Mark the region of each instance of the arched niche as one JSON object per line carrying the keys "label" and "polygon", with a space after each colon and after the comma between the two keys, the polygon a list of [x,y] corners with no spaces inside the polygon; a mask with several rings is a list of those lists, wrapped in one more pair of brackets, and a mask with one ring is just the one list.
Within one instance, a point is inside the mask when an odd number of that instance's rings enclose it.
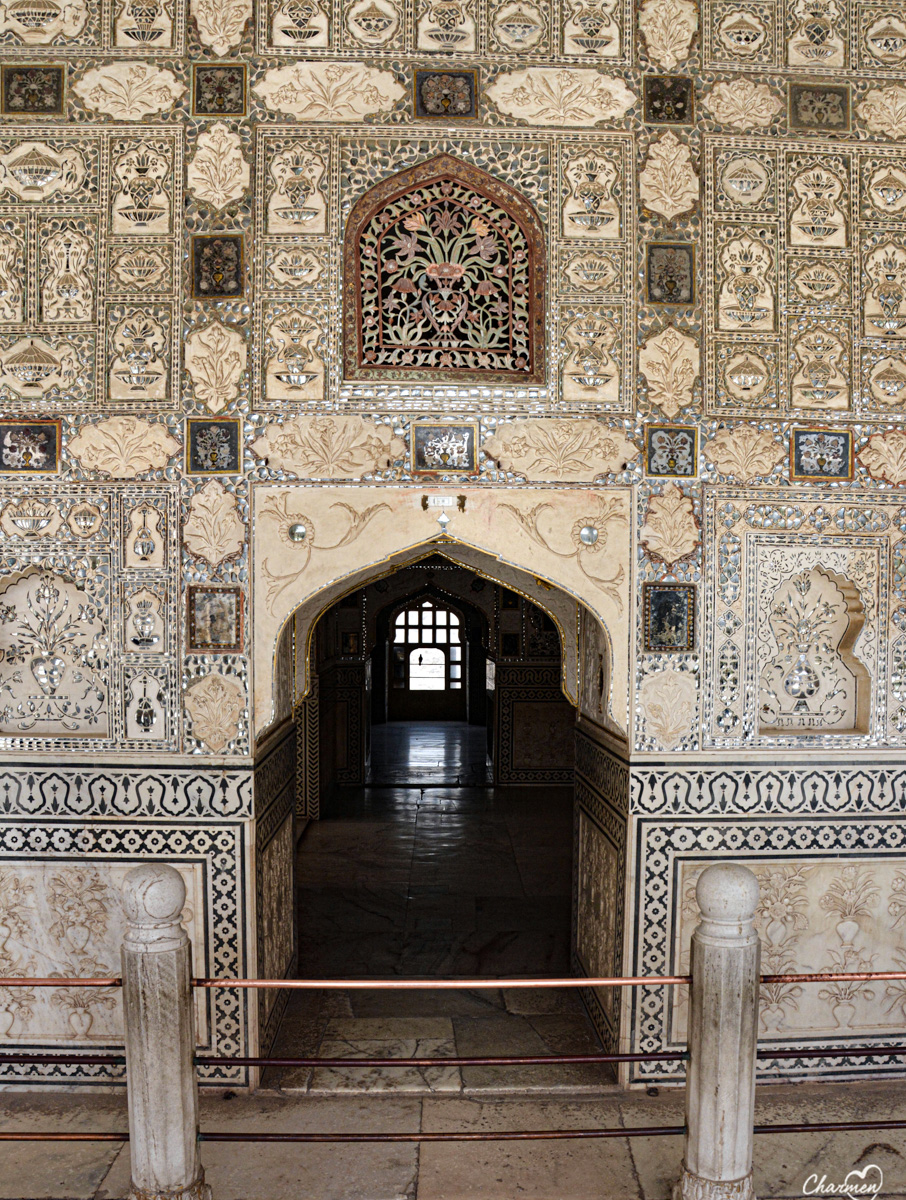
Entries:
{"label": "arched niche", "polygon": [[360,198],[351,211],[345,228],[343,314],[345,379],[544,383],[546,258],[543,226],[531,203],[513,188],[474,166],[449,155],[440,155],[379,183]]}
{"label": "arched niche", "polygon": [[[630,609],[630,493],[628,489],[585,490],[523,489],[516,490],[466,489],[454,498],[406,487],[356,488],[309,488],[296,484],[257,484],[253,489],[254,532],[252,545],[255,729],[260,735],[279,715],[274,706],[279,638],[295,612],[296,697],[308,691],[308,637],[320,613],[342,596],[419,555],[437,552],[525,595],[553,619],[561,634],[564,694],[576,706],[580,687],[577,601],[600,623],[609,658],[607,725],[622,732],[627,728]],[[445,530],[438,528],[438,513],[449,515]]]}

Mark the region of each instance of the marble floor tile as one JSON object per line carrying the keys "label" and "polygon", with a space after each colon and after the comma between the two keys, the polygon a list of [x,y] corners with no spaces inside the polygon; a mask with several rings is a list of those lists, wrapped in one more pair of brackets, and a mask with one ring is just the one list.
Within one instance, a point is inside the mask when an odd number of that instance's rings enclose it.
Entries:
{"label": "marble floor tile", "polygon": [[585,1010],[577,990],[566,988],[523,989],[503,989],[504,1000],[507,1011],[519,1015],[546,1014],[584,1014]]}
{"label": "marble floor tile", "polygon": [[[418,1200],[524,1200],[650,1200],[640,1185],[629,1150],[629,1138],[597,1141],[540,1141],[532,1142],[426,1143],[421,1146]],[[615,1106],[579,1102],[485,1101],[466,1099],[424,1102],[422,1126],[425,1131],[581,1128],[620,1123]],[[668,1161],[676,1167],[682,1152],[680,1142],[678,1158],[675,1151]]]}
{"label": "marble floor tile", "polygon": [[[284,1200],[313,1197],[323,1200],[583,1200],[668,1200],[682,1165],[681,1137],[640,1138],[579,1141],[327,1145],[225,1144],[201,1143],[201,1157],[216,1200]],[[261,1091],[251,1096],[202,1088],[200,1099],[202,1129],[242,1132],[475,1132],[644,1126],[681,1123],[683,1092],[663,1089],[658,1097],[603,1087],[594,1099],[544,1095],[535,1098],[465,1097],[460,1094],[281,1095]],[[817,1169],[836,1181],[872,1160],[884,1171],[884,1200],[906,1200],[906,1156],[897,1133],[856,1131],[831,1135],[821,1131],[787,1135],[757,1135],[754,1144],[754,1192],[764,1200],[801,1200],[803,1182]],[[0,1197],[10,1200],[127,1200],[130,1174],[129,1151],[100,1143],[24,1144],[3,1148]],[[877,1083],[770,1086],[756,1091],[756,1119],[768,1123],[904,1118],[906,1103],[901,1081]],[[92,1094],[15,1093],[0,1094],[0,1125],[4,1129],[111,1129],[125,1126],[124,1095]]]}
{"label": "marble floor tile", "polygon": [[[4,1144],[0,1157],[0,1199],[19,1200],[26,1196],[42,1200],[88,1200],[93,1197],[116,1160],[123,1156],[128,1164],[128,1150],[123,1143],[38,1143],[21,1142]],[[88,1104],[85,1096],[72,1094],[49,1097],[35,1093],[22,1093],[18,1091],[0,1093],[0,1128],[7,1132],[42,1131],[69,1132],[128,1130],[125,1094],[92,1096]]]}
{"label": "marble floor tile", "polygon": [[[567,974],[569,967],[572,819],[572,789],[404,786],[402,775],[397,786],[340,789],[323,807],[321,821],[309,823],[297,847],[297,884],[300,973],[309,977],[512,978]],[[424,1038],[443,1043],[453,1032],[428,1034],[416,1024],[423,1019],[476,1019],[493,1015],[522,1028],[542,1046],[545,1038],[525,1020],[525,1013],[577,1018],[559,1029],[558,1046],[581,1053],[596,1037],[577,996],[556,1002],[540,991],[522,1002],[525,1012],[515,1010],[517,998],[492,990],[461,992],[345,993],[346,1013],[360,1021],[385,1017],[410,1020],[410,1030],[396,1030],[390,1040],[406,1047]],[[425,771],[484,761],[484,730],[438,724],[375,730],[374,759],[380,770],[405,771],[410,760]],[[280,1048],[319,1042],[318,1054],[342,1042],[324,1004],[308,1001],[306,1007],[290,1006],[274,1047],[274,1054],[294,1052]],[[353,1071],[285,1068],[274,1084],[283,1088],[387,1088],[384,1078],[358,1078]],[[397,1073],[397,1085],[425,1089],[424,1079]],[[382,1041],[383,1035],[366,1035],[359,1024],[353,1043]],[[297,1037],[290,1032],[294,1020],[303,1025]],[[501,1053],[489,1040],[483,1053]]]}
{"label": "marble floor tile", "polygon": [[[442,1018],[349,1018],[330,1022],[320,1049],[320,1056],[325,1058],[384,1057],[402,1060],[421,1057],[450,1057],[455,1054],[452,1021]],[[429,1094],[460,1091],[462,1083],[458,1067],[328,1067],[314,1069],[309,1087],[311,1093],[388,1093]]]}
{"label": "marble floor tile", "polygon": [[[497,1055],[532,1056],[565,1053],[590,1053],[600,1049],[593,1031],[585,1035],[580,1026],[574,1028],[575,1046],[570,1042],[565,1025],[558,1028],[555,1046],[549,1042],[543,1029],[535,1028],[535,1019],[509,1015],[480,1018],[454,1018],[457,1052],[462,1056]],[[556,1064],[546,1065],[491,1067],[487,1066],[462,1067],[464,1091],[471,1094],[486,1092],[494,1094],[556,1093],[593,1094],[615,1082],[612,1070],[607,1064]]]}

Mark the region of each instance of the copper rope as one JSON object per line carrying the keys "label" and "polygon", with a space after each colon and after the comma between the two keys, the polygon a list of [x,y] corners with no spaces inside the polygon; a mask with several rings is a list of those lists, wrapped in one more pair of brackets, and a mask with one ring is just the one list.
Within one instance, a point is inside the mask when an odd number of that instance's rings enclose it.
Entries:
{"label": "copper rope", "polygon": [[[204,1142],[250,1143],[355,1143],[565,1140],[662,1136],[680,1136],[686,1133],[685,1126],[643,1126],[592,1129],[475,1132],[360,1133],[268,1133],[200,1132],[197,1140]],[[753,1132],[757,1134],[812,1132],[831,1132],[906,1129],[906,1120],[888,1120],[756,1125]],[[30,1141],[49,1142],[86,1141],[125,1142],[129,1140],[129,1133],[112,1133],[0,1132],[0,1141]]]}
{"label": "copper rope", "polygon": [[[581,987],[625,987],[691,984],[691,975],[641,977],[578,977],[531,979],[472,979],[430,980],[347,979],[343,980],[289,979],[198,978],[191,981],[194,987],[205,988],[340,990],[453,990],[562,988]],[[759,977],[762,984],[802,982],[873,981],[906,981],[906,971],[882,972],[841,972],[766,974]],[[0,979],[0,987],[122,987],[122,978],[34,978],[9,977]]]}

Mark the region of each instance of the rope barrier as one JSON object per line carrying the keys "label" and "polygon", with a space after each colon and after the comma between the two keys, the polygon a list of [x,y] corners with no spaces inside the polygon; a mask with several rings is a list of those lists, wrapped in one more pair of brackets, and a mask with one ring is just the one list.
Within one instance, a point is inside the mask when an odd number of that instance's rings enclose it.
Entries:
{"label": "rope barrier", "polygon": [[[666,976],[600,977],[577,977],[530,979],[509,978],[505,979],[390,980],[386,979],[261,979],[200,977],[191,981],[192,986],[200,988],[253,989],[354,990],[462,990],[624,987],[686,985],[691,983],[691,975],[670,975]],[[866,981],[906,981],[906,971],[881,972],[840,972],[767,974],[760,977],[761,984]],[[46,978],[0,977],[0,987],[122,987],[122,978]]]}
{"label": "rope barrier", "polygon": [[[609,1127],[592,1129],[512,1131],[380,1133],[318,1133],[200,1132],[200,1142],[244,1143],[400,1143],[512,1141],[539,1140],[576,1140],[664,1136],[683,1136],[686,1132],[686,1126]],[[835,1132],[906,1129],[906,1120],[884,1120],[754,1125],[754,1134],[785,1134],[805,1132]],[[54,1142],[79,1141],[128,1142],[128,1133],[104,1132],[67,1133],[59,1132],[26,1131],[22,1132],[0,1132],[0,1141],[12,1142],[21,1141]]]}
{"label": "rope barrier", "polygon": [[[197,1055],[195,1061],[197,1066],[288,1067],[316,1068],[321,1067],[402,1067],[568,1065],[688,1061],[688,1051],[668,1052],[518,1056],[491,1056],[412,1058],[407,1059],[393,1058],[241,1057]],[[814,1059],[819,1058],[906,1057],[906,1045],[865,1047],[800,1047],[793,1049],[762,1049],[757,1051],[758,1059]],[[49,1054],[18,1052],[0,1052],[0,1065],[126,1065],[124,1055],[108,1054]]]}
{"label": "rope barrier", "polygon": [[297,979],[287,980],[267,980],[220,978],[200,978],[193,981],[195,986],[201,988],[230,988],[251,989],[258,988],[324,990],[456,990],[604,987],[686,984],[691,983],[691,976],[677,976],[588,978],[582,977],[550,978],[529,980],[517,979],[379,980],[358,979],[342,980]]}

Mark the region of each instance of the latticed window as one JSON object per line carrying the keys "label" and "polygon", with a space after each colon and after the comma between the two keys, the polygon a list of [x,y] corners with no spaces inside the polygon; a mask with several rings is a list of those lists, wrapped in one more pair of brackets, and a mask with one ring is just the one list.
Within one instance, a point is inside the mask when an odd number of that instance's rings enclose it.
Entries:
{"label": "latticed window", "polygon": [[533,207],[510,187],[475,167],[449,156],[440,156],[378,184],[357,202],[347,223],[345,246],[344,373],[347,378],[477,379],[544,383],[544,342],[545,264],[543,231]]}
{"label": "latticed window", "polygon": [[462,647],[460,618],[456,613],[430,601],[424,601],[399,613],[394,620],[391,653],[392,658],[391,679],[393,688],[405,688],[411,691],[437,691],[462,689]]}

